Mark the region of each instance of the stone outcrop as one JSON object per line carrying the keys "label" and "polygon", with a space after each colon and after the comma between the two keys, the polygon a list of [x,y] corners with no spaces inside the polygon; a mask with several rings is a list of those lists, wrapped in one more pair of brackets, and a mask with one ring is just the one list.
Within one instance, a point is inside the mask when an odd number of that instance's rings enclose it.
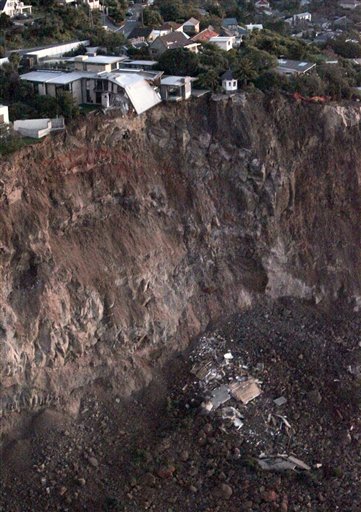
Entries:
{"label": "stone outcrop", "polygon": [[2,414],[56,402],[66,407],[93,382],[103,382],[128,394],[150,380],[153,367],[172,351],[182,349],[212,321],[249,306],[261,295],[298,297],[324,304],[342,299],[355,309],[361,306],[360,199],[361,165],[361,110],[360,106],[297,105],[284,99],[237,95],[229,98],[223,96],[176,105],[164,105],[132,120],[111,116],[89,118],[67,132],[21,151],[1,163],[0,200],[0,311]]}

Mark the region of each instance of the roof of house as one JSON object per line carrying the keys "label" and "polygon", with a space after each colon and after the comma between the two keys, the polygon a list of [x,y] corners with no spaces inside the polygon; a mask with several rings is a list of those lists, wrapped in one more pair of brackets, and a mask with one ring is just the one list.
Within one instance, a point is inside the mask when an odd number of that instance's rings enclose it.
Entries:
{"label": "roof of house", "polygon": [[140,114],[162,101],[159,95],[140,73],[126,72],[109,73],[79,72],[58,72],[45,70],[47,71],[38,71],[30,72],[20,76],[22,80],[45,83],[53,83],[59,85],[64,85],[79,79],[84,78],[103,79],[108,80],[118,85],[124,89],[136,112]]}
{"label": "roof of house", "polygon": [[152,45],[157,41],[162,43],[167,49],[171,49],[185,46],[189,41],[189,40],[183,32],[170,32],[170,33],[163,36],[159,36],[155,41],[153,41]]}
{"label": "roof of house", "polygon": [[77,72],[65,72],[61,71],[41,70],[38,71],[34,71],[20,75],[20,79],[33,82],[46,83],[51,83],[59,85],[65,85],[73,82],[82,78],[92,77],[97,74],[93,72],[85,72],[81,71]]}
{"label": "roof of house", "polygon": [[153,29],[148,27],[136,27],[129,33],[128,38],[129,39],[134,39],[143,37],[146,38],[152,33]]}
{"label": "roof of house", "polygon": [[103,55],[95,56],[81,55],[79,56],[73,57],[69,59],[66,59],[70,62],[81,62],[93,64],[112,64],[126,60],[126,56],[101,56]]}
{"label": "roof of house", "polygon": [[223,26],[222,26],[220,30],[222,36],[226,36],[231,37],[234,35],[234,31],[230,29]]}
{"label": "roof of house", "polygon": [[228,40],[232,39],[234,40],[234,36],[215,36],[210,39],[210,42],[221,42],[230,41]]}
{"label": "roof of house", "polygon": [[174,76],[167,76],[161,79],[161,85],[175,86],[179,86],[184,85],[186,81],[190,81],[190,77]]}
{"label": "roof of house", "polygon": [[282,59],[278,59],[278,65],[277,70],[282,73],[292,74],[293,73],[305,73],[317,65],[311,62],[291,60]]}
{"label": "roof of house", "polygon": [[149,60],[132,60],[124,63],[124,64],[137,65],[151,66],[152,67],[158,64],[158,62],[157,61]]}
{"label": "roof of house", "polygon": [[229,68],[221,77],[222,80],[233,80],[234,78],[232,71]]}
{"label": "roof of house", "polygon": [[194,36],[192,39],[195,42],[205,42],[209,40],[210,38],[219,36],[219,34],[213,30],[214,29],[208,27]]}
{"label": "roof of house", "polygon": [[313,15],[309,12],[301,12],[303,13],[294,14],[293,18],[294,17],[295,18],[308,16],[312,16]]}
{"label": "roof of house", "polygon": [[191,18],[184,22],[183,26],[186,25],[197,25],[201,22],[200,21],[193,17],[191,17]]}
{"label": "roof of house", "polygon": [[238,22],[236,18],[224,18],[222,22],[222,26],[226,27],[230,25],[238,25]]}
{"label": "roof of house", "polygon": [[175,30],[181,27],[182,25],[178,23],[171,21],[170,21],[163,23],[163,25],[159,28],[162,30],[166,30],[170,29]]}
{"label": "roof of house", "polygon": [[140,114],[160,103],[161,99],[159,95],[144,78],[137,74],[129,73],[108,73],[101,75],[101,78],[105,78],[118,85],[124,89],[136,112]]}

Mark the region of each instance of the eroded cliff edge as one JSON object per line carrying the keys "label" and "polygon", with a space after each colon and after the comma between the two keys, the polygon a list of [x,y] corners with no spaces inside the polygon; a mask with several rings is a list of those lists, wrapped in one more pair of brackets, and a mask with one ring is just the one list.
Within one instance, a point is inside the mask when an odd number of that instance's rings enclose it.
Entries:
{"label": "eroded cliff edge", "polygon": [[299,105],[280,99],[238,95],[164,106],[134,120],[95,116],[69,132],[22,151],[1,164],[0,268],[0,322],[3,413],[58,401],[62,404],[71,402],[72,393],[86,391],[88,384],[103,378],[126,393],[149,381],[152,366],[168,352],[184,348],[192,337],[200,333],[210,322],[246,307],[265,294],[271,297],[294,296],[325,304],[342,300],[355,310],[361,305],[360,196],[361,168],[361,110],[360,106]]}

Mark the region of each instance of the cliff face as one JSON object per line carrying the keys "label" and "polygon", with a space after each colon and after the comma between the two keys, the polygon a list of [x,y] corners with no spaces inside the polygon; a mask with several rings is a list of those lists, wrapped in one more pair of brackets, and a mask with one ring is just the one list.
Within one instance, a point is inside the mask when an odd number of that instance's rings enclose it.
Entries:
{"label": "cliff face", "polygon": [[71,403],[71,397],[83,392],[91,382],[106,379],[114,387],[128,393],[149,380],[153,365],[171,350],[184,348],[192,337],[200,333],[209,322],[248,306],[265,294],[273,298],[289,295],[327,304],[340,299],[356,310],[361,303],[360,198],[361,166],[361,107],[353,106],[294,105],[285,100],[238,96],[161,107],[135,120],[96,117],[63,135],[23,150],[1,164],[0,266],[0,298],[1,376],[4,413],[58,401],[64,405]]}

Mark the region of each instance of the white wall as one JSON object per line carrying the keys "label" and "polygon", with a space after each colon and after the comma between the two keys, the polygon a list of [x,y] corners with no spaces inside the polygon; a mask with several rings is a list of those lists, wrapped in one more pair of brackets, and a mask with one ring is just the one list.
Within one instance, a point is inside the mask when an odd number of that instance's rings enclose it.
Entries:
{"label": "white wall", "polygon": [[35,57],[38,59],[42,59],[47,57],[56,56],[60,56],[68,52],[77,48],[81,45],[87,46],[90,43],[88,39],[83,41],[79,41],[74,43],[69,43],[55,46],[50,48],[42,49],[27,53],[26,55]]}
{"label": "white wall", "polygon": [[6,106],[0,105],[0,115],[4,117],[4,123],[7,124],[9,123],[9,114],[8,107]]}

